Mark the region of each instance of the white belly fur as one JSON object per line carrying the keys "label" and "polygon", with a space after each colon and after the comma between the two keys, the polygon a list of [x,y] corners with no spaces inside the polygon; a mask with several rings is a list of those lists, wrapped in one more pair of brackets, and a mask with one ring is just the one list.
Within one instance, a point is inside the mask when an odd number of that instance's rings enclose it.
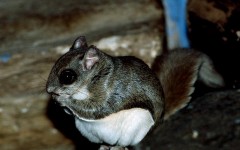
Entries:
{"label": "white belly fur", "polygon": [[96,120],[88,120],[79,118],[75,118],[76,127],[80,131],[82,135],[89,139],[91,142],[100,143],[104,142],[109,144],[112,145],[117,145],[124,146],[135,145],[139,143],[145,136],[153,125],[154,125],[154,121],[150,112],[147,110],[139,108],[132,108],[134,109],[125,110],[112,114],[102,119]]}

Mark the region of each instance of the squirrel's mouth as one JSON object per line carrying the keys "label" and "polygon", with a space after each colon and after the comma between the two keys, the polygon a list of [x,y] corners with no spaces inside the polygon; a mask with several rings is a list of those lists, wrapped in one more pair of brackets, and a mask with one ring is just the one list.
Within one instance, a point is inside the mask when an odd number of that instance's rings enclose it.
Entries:
{"label": "squirrel's mouth", "polygon": [[59,96],[60,95],[52,94],[51,95],[51,96],[53,100],[57,100],[57,99]]}
{"label": "squirrel's mouth", "polygon": [[70,96],[65,94],[63,94],[51,93],[51,95],[52,99],[61,103],[61,102],[66,101],[70,98]]}
{"label": "squirrel's mouth", "polygon": [[63,99],[61,96],[54,94],[52,95],[51,96],[54,101],[54,104],[58,105],[63,108],[63,109],[67,114],[72,115],[73,115],[73,114],[72,110],[67,107],[64,103],[65,100],[66,102],[66,99]]}

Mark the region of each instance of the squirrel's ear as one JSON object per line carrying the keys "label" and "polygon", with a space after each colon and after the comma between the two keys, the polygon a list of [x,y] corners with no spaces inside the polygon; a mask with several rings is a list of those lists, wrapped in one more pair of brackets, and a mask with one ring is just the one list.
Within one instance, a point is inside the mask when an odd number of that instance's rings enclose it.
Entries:
{"label": "squirrel's ear", "polygon": [[89,70],[98,62],[100,58],[99,54],[99,50],[95,47],[94,46],[90,46],[86,53],[85,53],[84,57],[82,61],[83,70]]}
{"label": "squirrel's ear", "polygon": [[71,48],[70,47],[70,51],[77,50],[82,50],[86,51],[88,47],[86,39],[84,36],[79,36],[74,42]]}

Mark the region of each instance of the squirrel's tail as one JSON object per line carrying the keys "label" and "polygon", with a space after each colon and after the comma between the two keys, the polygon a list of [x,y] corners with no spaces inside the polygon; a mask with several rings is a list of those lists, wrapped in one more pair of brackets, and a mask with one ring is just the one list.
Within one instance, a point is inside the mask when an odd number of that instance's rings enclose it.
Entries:
{"label": "squirrel's tail", "polygon": [[212,62],[209,57],[204,54],[200,52],[188,49],[176,49],[178,50],[169,51],[168,53],[158,56],[153,64],[152,68],[157,74],[160,81],[162,85],[165,97],[165,112],[164,119],[166,119],[180,109],[187,105],[191,98],[191,94],[193,93],[194,89],[194,84],[196,81],[198,79],[208,86],[216,88],[224,86],[224,82],[222,77],[216,72],[213,66]]}

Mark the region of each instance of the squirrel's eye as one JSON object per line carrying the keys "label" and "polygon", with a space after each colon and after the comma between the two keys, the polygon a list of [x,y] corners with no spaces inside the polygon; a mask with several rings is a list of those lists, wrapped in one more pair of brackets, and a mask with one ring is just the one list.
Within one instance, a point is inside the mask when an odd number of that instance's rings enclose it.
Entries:
{"label": "squirrel's eye", "polygon": [[71,69],[65,69],[67,70],[63,70],[60,74],[59,79],[60,84],[70,85],[71,84],[77,80],[77,76],[76,72]]}

